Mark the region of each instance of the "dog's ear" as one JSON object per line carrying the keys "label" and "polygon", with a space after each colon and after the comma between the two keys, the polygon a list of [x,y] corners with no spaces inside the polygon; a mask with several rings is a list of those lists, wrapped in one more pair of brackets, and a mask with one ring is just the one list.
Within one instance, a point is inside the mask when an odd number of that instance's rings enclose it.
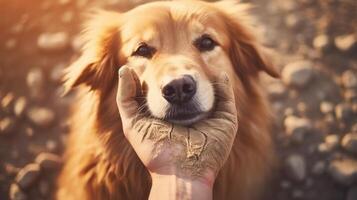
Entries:
{"label": "dog's ear", "polygon": [[257,72],[261,70],[264,71],[271,76],[276,78],[280,77],[280,74],[274,66],[270,58],[268,50],[261,46],[258,41],[256,37],[253,33],[255,33],[254,28],[254,23],[248,12],[252,6],[249,4],[238,3],[240,2],[231,0],[229,1],[221,1],[214,4],[220,11],[225,19],[227,30],[231,39],[229,46],[229,55],[237,73],[242,74],[242,73],[257,74]]}
{"label": "dog's ear", "polygon": [[92,89],[96,89],[100,88],[107,89],[114,78],[119,64],[118,52],[119,46],[119,34],[120,14],[112,12],[102,11],[94,11],[90,14],[88,22],[84,24],[84,29],[81,37],[83,40],[84,44],[82,48],[81,55],[78,59],[67,68],[65,70],[64,82],[65,88],[65,93],[67,93],[70,89],[84,83]]}

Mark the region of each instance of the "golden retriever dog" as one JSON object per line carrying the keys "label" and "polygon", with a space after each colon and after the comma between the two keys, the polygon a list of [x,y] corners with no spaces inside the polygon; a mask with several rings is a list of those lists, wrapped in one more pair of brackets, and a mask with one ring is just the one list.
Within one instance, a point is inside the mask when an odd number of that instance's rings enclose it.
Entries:
{"label": "golden retriever dog", "polygon": [[228,159],[216,178],[213,191],[214,199],[232,199],[249,200],[258,198],[269,176],[274,160],[271,137],[269,131],[272,118],[266,97],[259,82],[259,72],[265,72],[275,78],[280,74],[275,70],[266,53],[254,35],[254,30],[247,12],[247,5],[232,1],[210,2],[181,0],[145,3],[123,13],[103,11],[96,12],[86,25],[83,37],[86,42],[81,56],[66,70],[65,85],[68,90],[79,85],[78,96],[74,106],[68,147],[65,156],[65,165],[59,177],[56,198],[60,200],[82,200],[147,199],[151,188],[151,179],[147,170],[141,162],[123,134],[121,122],[116,103],[116,97],[119,67],[129,65],[138,74],[145,96],[144,109],[137,112],[149,112],[153,117],[179,124],[187,125],[203,119],[214,110],[215,96],[215,84],[213,78],[215,74],[225,71],[232,82],[235,95],[239,122],[239,129]]}

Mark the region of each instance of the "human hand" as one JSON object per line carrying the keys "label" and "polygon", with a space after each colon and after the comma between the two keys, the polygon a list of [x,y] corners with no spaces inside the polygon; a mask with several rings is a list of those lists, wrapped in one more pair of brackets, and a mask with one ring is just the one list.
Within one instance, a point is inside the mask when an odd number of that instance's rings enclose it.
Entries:
{"label": "human hand", "polygon": [[161,120],[139,113],[140,105],[136,98],[142,96],[142,92],[139,80],[134,71],[124,65],[119,71],[119,82],[117,96],[117,104],[122,121],[124,134],[132,146],[143,163],[149,171],[151,175],[169,175],[173,174],[177,176],[182,177],[207,181],[213,185],[214,179],[216,175],[225,162],[230,152],[238,127],[237,114],[232,86],[229,81],[227,76],[224,72],[216,78],[216,106],[214,111],[209,117],[191,125],[186,127]]}

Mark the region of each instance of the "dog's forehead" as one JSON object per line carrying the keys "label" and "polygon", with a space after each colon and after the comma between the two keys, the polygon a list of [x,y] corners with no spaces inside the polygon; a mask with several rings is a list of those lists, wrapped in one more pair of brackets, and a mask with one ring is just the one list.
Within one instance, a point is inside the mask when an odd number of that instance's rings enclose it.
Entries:
{"label": "dog's forehead", "polygon": [[[163,38],[170,40],[185,40],[184,38],[191,40],[198,37],[204,33],[209,33],[215,37],[221,34],[217,33],[224,30],[222,23],[219,17],[219,13],[216,7],[209,3],[197,1],[169,1],[165,2],[155,2],[141,5],[125,13],[122,26],[121,28],[123,41],[128,41],[134,38],[150,43],[151,40],[156,40],[155,44],[159,43]],[[175,38],[167,38],[169,37],[177,37]],[[215,31],[215,29],[220,31]]]}
{"label": "dog's forehead", "polygon": [[185,26],[199,28],[203,29],[203,27],[212,23],[217,20],[216,10],[211,6],[209,4],[196,1],[171,1],[167,2],[155,2],[142,5],[135,8],[125,13],[123,22],[126,29],[130,29],[137,33],[145,29],[159,28],[166,27],[173,27],[182,28]]}

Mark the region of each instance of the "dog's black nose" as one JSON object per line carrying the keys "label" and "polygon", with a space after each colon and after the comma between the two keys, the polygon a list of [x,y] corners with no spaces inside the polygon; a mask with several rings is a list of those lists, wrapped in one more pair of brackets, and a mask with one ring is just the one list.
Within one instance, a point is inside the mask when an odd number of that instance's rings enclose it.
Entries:
{"label": "dog's black nose", "polygon": [[192,99],[192,98],[196,92],[196,83],[192,76],[189,75],[185,75],[181,78],[175,79],[170,82],[163,87],[162,90],[162,94],[165,99],[169,102],[173,104],[182,104],[187,102]]}

